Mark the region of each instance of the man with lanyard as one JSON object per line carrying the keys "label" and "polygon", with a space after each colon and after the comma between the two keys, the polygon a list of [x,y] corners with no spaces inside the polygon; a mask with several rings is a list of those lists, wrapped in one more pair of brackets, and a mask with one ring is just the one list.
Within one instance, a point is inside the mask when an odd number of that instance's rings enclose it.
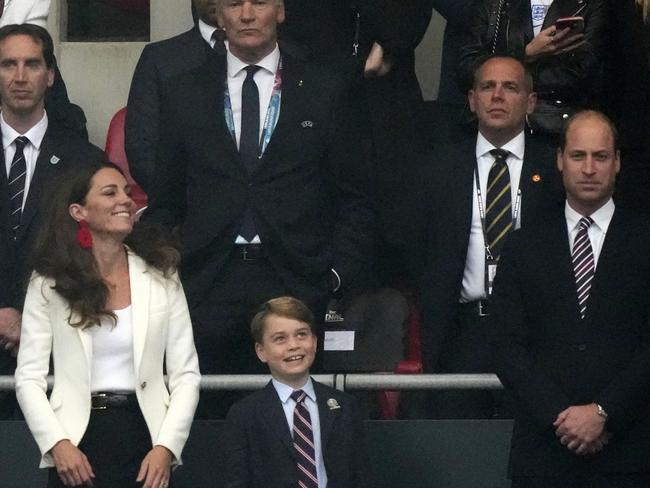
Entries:
{"label": "man with lanyard", "polygon": [[[284,20],[283,0],[236,0],[220,3],[219,24],[225,29],[228,51],[224,58],[171,80],[164,95],[160,142],[154,180],[141,182],[151,201],[145,216],[178,231],[183,245],[183,280],[190,307],[202,373],[234,373],[261,372],[246,326],[251,315],[262,302],[276,296],[290,294],[304,300],[322,317],[331,292],[352,286],[371,256],[373,216],[364,190],[367,177],[365,146],[354,108],[356,103],[346,98],[341,78],[321,67],[301,61],[288,47],[277,45],[277,25]],[[206,406],[205,395],[198,412],[205,414],[222,413]]]}
{"label": "man with lanyard", "polygon": [[[511,231],[523,225],[528,225],[542,208],[561,201],[561,193],[551,151],[543,145],[537,144],[524,132],[526,115],[534,110],[536,98],[530,75],[517,59],[505,57],[495,57],[487,60],[476,70],[473,89],[468,94],[469,106],[478,118],[478,135],[456,144],[437,148],[430,157],[429,174],[425,179],[426,187],[427,241],[425,247],[427,255],[422,292],[424,317],[425,363],[428,371],[438,373],[492,373],[484,319],[489,315],[489,297],[501,250]],[[441,392],[432,395],[432,415],[441,418],[487,418],[505,413],[496,411],[492,395],[488,392]]]}

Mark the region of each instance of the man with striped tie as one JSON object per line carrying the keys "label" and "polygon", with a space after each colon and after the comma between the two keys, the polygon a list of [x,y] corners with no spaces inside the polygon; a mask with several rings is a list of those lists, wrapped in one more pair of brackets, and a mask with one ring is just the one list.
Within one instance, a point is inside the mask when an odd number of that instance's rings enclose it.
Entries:
{"label": "man with striped tie", "polygon": [[491,314],[492,343],[498,376],[518,402],[510,459],[513,488],[650,487],[650,415],[650,252],[650,226],[647,217],[634,214],[615,204],[612,197],[620,162],[616,130],[611,121],[599,112],[583,111],[569,119],[556,160],[566,191],[566,207],[548,215],[543,222],[514,233],[505,246],[495,285]]}
{"label": "man with striped tie", "polygon": [[[101,151],[62,126],[48,125],[48,116],[44,107],[44,99],[47,88],[53,84],[55,64],[51,37],[44,28],[30,24],[4,26],[0,30],[0,98],[2,102],[0,117],[0,130],[2,142],[0,186],[0,375],[13,374],[15,367],[15,358],[20,338],[21,316],[27,281],[31,271],[28,267],[27,260],[40,226],[40,206],[48,184],[61,174],[78,166],[104,157]],[[11,416],[14,408],[13,395],[0,393],[0,418]]]}
{"label": "man with striped tie", "polygon": [[[497,267],[501,250],[513,229],[533,224],[537,216],[546,206],[561,205],[562,193],[558,175],[553,163],[553,149],[537,142],[525,132],[526,116],[534,110],[536,99],[531,75],[519,60],[508,57],[494,57],[485,61],[476,71],[473,88],[468,95],[468,102],[478,121],[478,134],[456,143],[435,148],[426,165],[431,174],[423,178],[428,195],[425,201],[428,224],[425,248],[427,255],[422,292],[424,320],[424,358],[427,371],[434,373],[493,373],[487,343],[486,328],[492,279]],[[430,396],[429,411],[434,418],[489,418],[506,413],[490,392],[438,391]]]}
{"label": "man with striped tie", "polygon": [[356,488],[368,485],[362,470],[365,463],[363,429],[357,404],[353,397],[310,379],[310,368],[314,360],[316,349],[313,314],[303,302],[291,297],[279,297],[265,302],[250,324],[258,358],[268,365],[273,378],[265,388],[234,404],[228,414],[223,434],[218,443],[221,447],[220,467],[224,476],[223,488],[279,488],[284,487],[313,488]]}

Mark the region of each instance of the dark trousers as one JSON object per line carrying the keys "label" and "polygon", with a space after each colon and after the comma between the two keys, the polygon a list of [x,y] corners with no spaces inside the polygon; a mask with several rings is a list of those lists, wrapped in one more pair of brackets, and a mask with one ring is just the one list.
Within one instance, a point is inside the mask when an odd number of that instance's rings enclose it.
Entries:
{"label": "dark trousers", "polygon": [[[137,403],[126,408],[109,408],[105,410],[92,410],[88,426],[78,447],[87,457],[95,475],[93,483],[93,488],[120,488],[141,487],[142,483],[135,482],[141,463],[145,456],[152,448],[150,435]],[[55,469],[49,469],[48,488],[60,488],[64,487]]]}
{"label": "dark trousers", "polygon": [[513,477],[511,488],[646,488],[650,487],[650,474],[646,473],[628,473],[626,474],[596,474],[586,477]]}
{"label": "dark trousers", "polygon": [[[488,338],[488,317],[479,317],[477,309],[468,304],[459,304],[455,321],[441,349],[440,363],[435,373],[448,374],[471,374],[494,373]],[[432,418],[449,419],[473,418],[478,419],[501,418],[512,418],[513,409],[510,398],[501,390],[494,391],[484,390],[441,390],[430,393],[429,410]]]}

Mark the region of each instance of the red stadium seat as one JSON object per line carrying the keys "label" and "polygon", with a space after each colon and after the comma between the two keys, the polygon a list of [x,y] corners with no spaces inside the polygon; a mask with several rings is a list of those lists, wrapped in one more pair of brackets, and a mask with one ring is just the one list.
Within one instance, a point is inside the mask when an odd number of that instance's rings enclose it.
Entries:
{"label": "red stadium seat", "polygon": [[122,169],[132,190],[131,195],[137,207],[138,211],[140,211],[147,206],[147,195],[142,189],[134,180],[129,170],[129,166],[124,147],[125,143],[124,128],[127,108],[122,108],[113,116],[108,129],[105,147],[105,152],[108,159]]}
{"label": "red stadium seat", "polygon": [[[412,300],[409,300],[409,312],[407,320],[406,343],[405,347],[406,349],[405,358],[396,365],[395,374],[421,374],[423,371],[421,339],[421,314],[419,309],[414,304]],[[381,420],[393,420],[397,418],[399,411],[399,404],[401,395],[399,391],[379,391],[377,397],[380,413]]]}

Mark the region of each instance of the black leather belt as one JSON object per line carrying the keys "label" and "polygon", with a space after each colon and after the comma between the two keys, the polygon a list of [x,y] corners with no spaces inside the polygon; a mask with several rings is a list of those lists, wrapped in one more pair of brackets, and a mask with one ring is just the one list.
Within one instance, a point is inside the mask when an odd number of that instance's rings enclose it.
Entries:
{"label": "black leather belt", "polygon": [[105,410],[111,408],[129,408],[137,405],[137,398],[135,394],[120,394],[108,392],[103,393],[93,393],[91,396],[91,410]]}
{"label": "black leather belt", "polygon": [[263,258],[264,257],[262,244],[245,244],[239,245],[235,245],[235,257],[244,261],[255,261]]}
{"label": "black leather belt", "polygon": [[458,303],[459,309],[462,313],[469,313],[476,316],[480,317],[484,317],[489,316],[489,301],[486,299],[482,299],[476,301],[464,303]]}

